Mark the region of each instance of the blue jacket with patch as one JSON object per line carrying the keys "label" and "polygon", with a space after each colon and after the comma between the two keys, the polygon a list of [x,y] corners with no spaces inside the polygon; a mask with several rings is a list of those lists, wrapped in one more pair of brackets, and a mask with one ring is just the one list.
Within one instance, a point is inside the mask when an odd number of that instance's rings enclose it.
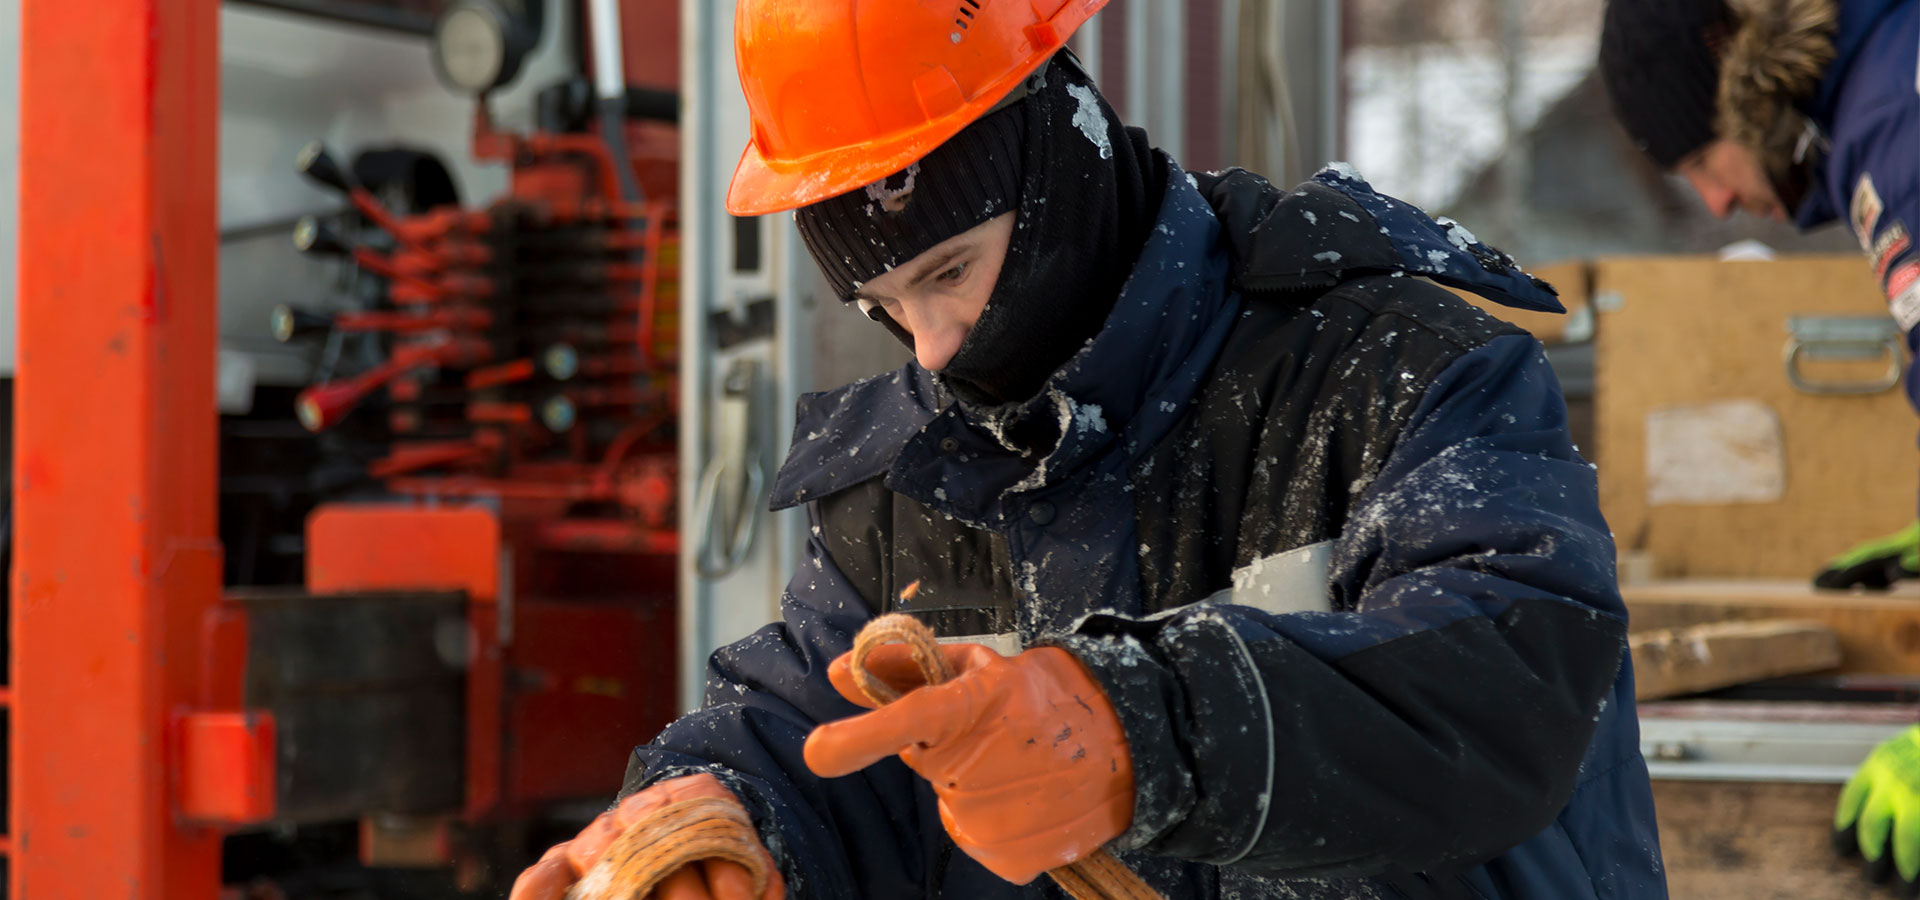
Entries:
{"label": "blue jacket with patch", "polygon": [[1915,354],[1906,381],[1910,401],[1920,409],[1920,251],[1914,248],[1920,226],[1920,0],[1841,0],[1835,40],[1835,56],[1807,113],[1828,135],[1831,146],[1823,169],[1817,175],[1822,190],[1813,191],[1798,212],[1797,223],[1805,229],[1845,219],[1869,255],[1879,282]]}
{"label": "blue jacket with patch", "polygon": [[876,613],[906,611],[942,633],[1015,649],[1047,643],[1073,651],[1103,685],[1126,731],[1138,783],[1134,824],[1113,849],[1169,898],[1663,898],[1665,894],[1609,531],[1598,510],[1594,473],[1569,443],[1563,397],[1536,341],[1423,279],[1466,288],[1512,305],[1558,310],[1550,290],[1455,224],[1437,222],[1335,170],[1289,192],[1241,171],[1198,179],[1175,171],[1150,237],[1104,329],[1027,404],[987,412],[952,403],[917,365],[801,400],[793,448],[772,492],[776,507],[806,503],[814,534],[783,600],[783,619],[712,657],[706,703],[634,753],[627,792],[678,775],[710,771],[742,796],[795,897],[1059,897],[1050,882],[1009,886],[957,851],[940,826],[932,791],[895,759],[831,781],[807,771],[801,745],[815,724],[859,713],[827,683],[826,667]]}

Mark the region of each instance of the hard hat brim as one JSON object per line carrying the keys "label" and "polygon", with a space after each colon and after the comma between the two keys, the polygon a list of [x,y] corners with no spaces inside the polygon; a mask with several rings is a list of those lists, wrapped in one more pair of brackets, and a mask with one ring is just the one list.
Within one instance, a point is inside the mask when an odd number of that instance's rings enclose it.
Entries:
{"label": "hard hat brim", "polygon": [[856,190],[900,171],[923,158],[967,126],[971,120],[956,116],[954,121],[935,122],[943,128],[926,127],[881,144],[870,144],[831,151],[800,163],[775,166],[762,154],[757,142],[750,141],[733,176],[727,199],[727,211],[736,216],[756,216],[792,210]]}
{"label": "hard hat brim", "polygon": [[990,111],[1007,95],[1052,58],[1057,45],[1016,69],[974,99],[945,116],[915,128],[878,140],[836,149],[801,160],[772,160],[764,155],[756,140],[750,139],[732,179],[725,204],[734,216],[756,216],[792,210],[859,189],[896,173],[917,162]]}

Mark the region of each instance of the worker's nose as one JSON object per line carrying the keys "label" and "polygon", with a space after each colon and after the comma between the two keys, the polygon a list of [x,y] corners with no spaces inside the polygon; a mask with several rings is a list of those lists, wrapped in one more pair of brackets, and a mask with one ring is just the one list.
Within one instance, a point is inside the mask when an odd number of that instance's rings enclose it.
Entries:
{"label": "worker's nose", "polygon": [[1716,219],[1727,219],[1736,209],[1739,197],[1735,191],[1699,175],[1689,175],[1688,180],[1708,210]]}
{"label": "worker's nose", "polygon": [[915,333],[914,343],[917,361],[925,368],[931,371],[936,371],[942,369],[951,362],[968,333],[965,326],[933,330],[924,336],[919,332]]}
{"label": "worker's nose", "polygon": [[923,308],[909,303],[903,311],[904,326],[912,336],[916,358],[921,366],[931,371],[938,371],[950,363],[969,333],[969,328],[965,322],[942,314],[940,310]]}

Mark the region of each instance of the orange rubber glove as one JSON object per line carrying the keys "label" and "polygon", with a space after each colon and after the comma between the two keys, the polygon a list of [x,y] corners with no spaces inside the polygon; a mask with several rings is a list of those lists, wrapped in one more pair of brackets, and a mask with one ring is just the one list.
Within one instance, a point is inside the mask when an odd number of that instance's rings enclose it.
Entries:
{"label": "orange rubber glove", "polygon": [[[670,804],[702,798],[722,798],[738,803],[736,796],[710,774],[698,774],[663,781],[631,795],[611,811],[601,814],[571,841],[554,846],[534,865],[519,875],[508,900],[565,900],[567,891],[601,858],[611,844],[635,823]],[[652,900],[783,900],[785,886],[769,855],[767,868],[773,873],[767,891],[757,898],[753,893],[751,876],[739,864],[723,860],[708,860],[681,868],[652,892]]]}
{"label": "orange rubber glove", "polygon": [[[941,649],[953,678],[942,685],[925,686],[905,644],[877,647],[867,660],[868,671],[906,694],[873,712],[816,727],[805,745],[805,761],[815,773],[829,777],[845,776],[896,753],[931,784],[939,798],[941,820],[958,846],[1000,878],[1024,885],[1044,872],[1088,856],[1127,830],[1133,814],[1134,781],[1129,750],[1119,719],[1100,687],[1072,654],[1057,648],[1036,648],[1009,659],[982,645],[943,645]],[[848,653],[830,665],[829,678],[842,695],[863,706],[874,706],[851,678]]]}

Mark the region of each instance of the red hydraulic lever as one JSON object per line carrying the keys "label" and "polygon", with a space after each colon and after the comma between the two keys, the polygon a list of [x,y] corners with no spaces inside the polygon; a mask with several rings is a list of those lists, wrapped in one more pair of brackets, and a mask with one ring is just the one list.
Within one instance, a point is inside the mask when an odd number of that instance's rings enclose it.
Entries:
{"label": "red hydraulic lever", "polygon": [[314,433],[334,426],[367,397],[397,378],[417,369],[432,366],[465,366],[484,361],[491,353],[483,341],[449,341],[441,343],[399,346],[386,362],[361,374],[345,380],[314,385],[301,392],[296,403],[296,412],[303,426]]}

